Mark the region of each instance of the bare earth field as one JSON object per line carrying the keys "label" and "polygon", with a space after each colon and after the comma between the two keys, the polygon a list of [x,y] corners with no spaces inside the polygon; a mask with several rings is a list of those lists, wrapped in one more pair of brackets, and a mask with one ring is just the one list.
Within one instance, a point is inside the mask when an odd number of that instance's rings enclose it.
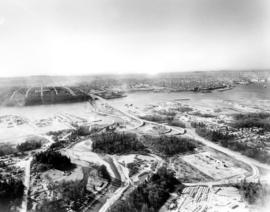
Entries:
{"label": "bare earth field", "polygon": [[185,156],[184,155],[183,160],[196,168],[202,172],[206,175],[216,180],[219,180],[231,178],[237,176],[246,175],[247,171],[239,167],[234,166],[234,164],[233,164],[227,160],[222,160],[216,157],[212,154],[208,152],[204,152],[202,153],[194,154]]}

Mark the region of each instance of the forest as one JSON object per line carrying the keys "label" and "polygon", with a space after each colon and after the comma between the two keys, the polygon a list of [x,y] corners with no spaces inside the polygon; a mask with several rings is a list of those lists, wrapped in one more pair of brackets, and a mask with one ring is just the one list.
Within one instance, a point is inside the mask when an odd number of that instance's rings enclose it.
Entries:
{"label": "forest", "polygon": [[94,194],[90,193],[92,192],[87,191],[85,183],[83,180],[74,180],[76,181],[61,182],[60,184],[56,185],[53,186],[53,190],[60,194],[61,196],[62,197],[57,200],[52,201],[44,200],[42,204],[38,206],[38,210],[36,211],[43,212],[65,212],[70,210],[70,208],[74,211],[80,211],[82,204],[86,199],[90,201],[94,198]]}
{"label": "forest", "polygon": [[10,212],[14,211],[14,208],[19,207],[21,204],[24,192],[24,186],[22,180],[11,175],[6,175],[0,174],[0,211],[6,212]]}
{"label": "forest", "polygon": [[96,134],[91,137],[93,141],[92,147],[94,152],[102,153],[115,154],[125,154],[138,152],[141,153],[146,153],[147,151],[146,147],[138,140],[137,135],[132,133],[112,132],[105,132],[107,133]]}
{"label": "forest", "polygon": [[4,144],[0,144],[0,156],[3,156],[16,153],[17,151],[17,149],[12,145],[8,143],[2,143]]}
{"label": "forest", "polygon": [[41,148],[43,141],[44,143],[46,139],[41,138],[37,137],[33,137],[26,139],[26,141],[16,146],[17,150],[22,152],[32,150]]}
{"label": "forest", "polygon": [[235,151],[238,151],[247,156],[258,160],[265,163],[270,163],[270,154],[261,146],[252,146],[245,142],[240,142],[236,140],[235,141],[235,137],[227,132],[225,134],[223,131],[219,130],[214,130],[208,129],[202,124],[196,124],[198,125],[193,124],[193,126],[197,126],[196,128],[196,132],[197,134],[214,142],[218,143],[224,147],[228,148]]}
{"label": "forest", "polygon": [[205,128],[207,127],[202,127],[198,126],[197,128],[196,126],[196,133],[203,137],[215,142],[220,142],[224,141],[225,143],[230,141],[234,139],[235,137],[231,134],[229,134],[229,132],[224,133],[224,131],[218,130],[212,130]]}
{"label": "forest", "polygon": [[139,185],[136,189],[131,192],[125,200],[120,200],[113,205],[109,212],[153,212],[158,211],[163,204],[169,199],[170,193],[176,190],[180,193],[184,189],[184,185],[174,177],[174,173],[170,170],[165,167],[161,167],[157,172],[157,173],[152,175],[149,180]]}
{"label": "forest", "polygon": [[5,176],[1,174],[0,175],[0,199],[10,199],[22,197],[24,190],[24,186],[22,180],[16,178],[11,176]]}
{"label": "forest", "polygon": [[269,185],[262,185],[259,181],[258,183],[243,181],[239,184],[235,185],[239,190],[241,194],[244,198],[249,204],[261,204],[261,205],[265,204],[269,197],[270,193],[270,189]]}
{"label": "forest", "polygon": [[198,142],[192,139],[186,137],[172,136],[145,136],[144,139],[146,144],[152,149],[166,156],[172,156],[180,153],[184,153],[192,151],[198,146]]}
{"label": "forest", "polygon": [[259,113],[248,113],[242,114],[242,113],[234,115],[233,118],[234,118],[234,122],[231,125],[236,128],[251,128],[253,127],[262,128],[267,131],[270,131],[270,121],[269,123],[270,117],[270,113],[266,113],[263,112]]}
{"label": "forest", "polygon": [[51,150],[49,150],[35,154],[34,159],[35,162],[47,165],[49,167],[47,168],[52,168],[57,169],[63,171],[73,169],[75,165],[71,163],[70,158],[69,158],[66,156],[61,154],[60,152]]}

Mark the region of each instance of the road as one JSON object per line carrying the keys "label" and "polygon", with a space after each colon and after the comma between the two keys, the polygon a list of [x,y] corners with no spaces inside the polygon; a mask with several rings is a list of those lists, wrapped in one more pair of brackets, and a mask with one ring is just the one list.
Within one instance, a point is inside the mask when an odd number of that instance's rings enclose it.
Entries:
{"label": "road", "polygon": [[[127,168],[121,165],[115,158],[115,156],[107,156],[107,158],[100,157],[97,153],[92,152],[91,149],[84,149],[82,145],[80,148],[80,143],[82,144],[86,141],[82,141],[78,143],[76,145],[65,150],[65,154],[66,154],[71,158],[72,158],[76,160],[83,161],[90,163],[94,163],[101,164],[105,165],[111,177],[120,180],[124,185],[120,187],[115,191],[113,196],[112,196],[106,200],[105,204],[103,204],[99,211],[105,212],[106,211],[110,208],[115,201],[120,198],[123,193],[132,183],[126,170]],[[89,141],[91,140],[86,140]]]}
{"label": "road", "polygon": [[[217,144],[200,136],[196,133],[194,128],[190,127],[191,128],[186,129],[186,135],[200,142],[206,146],[210,147],[231,157],[235,159],[236,160],[240,161],[250,167],[251,167],[252,171],[251,175],[245,178],[246,181],[251,182],[257,182],[260,178],[260,173],[258,167],[268,170],[270,170],[270,166],[248,157],[241,154],[241,153],[228,149]],[[143,120],[140,118],[121,110],[115,108],[104,99],[98,96],[94,95],[91,95],[94,97],[100,100],[104,103],[105,103],[114,109],[129,117],[138,121],[141,123],[147,123],[169,128],[179,133],[180,134],[184,134],[183,131],[175,127],[172,127],[165,124],[161,124],[154,122]],[[211,182],[203,183],[186,183],[187,186],[204,185],[210,186],[217,185],[222,185],[232,183],[231,181],[225,179],[225,180]],[[105,212],[109,208],[108,206],[113,204],[113,202],[116,202],[121,195],[118,192],[115,197],[111,200],[109,205],[107,205],[100,211]],[[118,191],[122,193],[125,191],[125,187],[122,187],[122,189]]]}
{"label": "road", "polygon": [[[186,135],[191,137],[194,139],[199,141],[205,145],[210,147],[216,150],[224,153],[248,165],[254,165],[261,168],[268,170],[270,170],[270,166],[266,164],[260,162],[256,160],[243,155],[240,153],[221,146],[215,143],[200,136],[196,133],[194,128],[190,127],[189,129],[186,129],[187,131]],[[162,124],[145,120],[142,119],[126,112],[115,108],[105,100],[100,97],[94,96],[96,97],[109,105],[116,110],[120,111],[120,112],[129,117],[138,121],[155,125],[157,125],[169,128],[172,130],[176,131],[179,133],[183,134],[183,130],[181,128],[181,130],[175,127],[169,126],[165,124]]]}
{"label": "road", "polygon": [[[24,195],[22,203],[20,210],[20,212],[27,212],[28,199],[28,195],[30,187],[31,171],[31,165],[33,158],[34,157],[30,154],[28,155],[30,155],[28,159],[25,162],[25,167],[24,184],[25,188],[24,189]],[[43,146],[43,148],[39,151],[44,151],[54,142],[50,136],[45,135],[41,137],[43,137],[49,141]],[[38,134],[37,136],[39,136]],[[36,152],[38,152],[37,150]]]}
{"label": "road", "polygon": [[[193,138],[198,140],[207,146],[212,147],[212,148],[229,155],[235,157],[237,157],[237,160],[239,160],[245,163],[246,163],[245,160],[257,166],[265,169],[270,170],[270,166],[243,155],[238,152],[228,149],[212,142],[198,135],[195,131],[195,129],[190,127],[190,129],[187,129],[187,135],[188,135]],[[90,94],[94,97],[107,104],[114,109],[121,112],[122,113],[127,116],[138,121],[142,124],[142,123],[146,123],[154,125],[158,125],[164,127],[170,128],[171,130],[176,131],[179,133],[183,134],[183,130],[172,126],[168,126],[167,124],[162,124],[155,122],[144,120],[138,117],[121,110],[116,108],[112,105],[108,103],[108,101],[98,96]],[[111,114],[106,114],[109,115]]]}
{"label": "road", "polygon": [[25,187],[23,200],[22,205],[20,211],[21,212],[27,212],[28,196],[30,185],[30,178],[31,174],[30,173],[31,167],[31,163],[33,159],[33,158],[31,155],[25,162],[25,172],[24,185]]}
{"label": "road", "polygon": [[[135,116],[124,111],[118,109],[114,107],[110,104],[109,105],[108,101],[96,95],[92,94],[90,95],[93,99],[97,99],[103,103],[108,105],[115,110],[130,118],[131,119],[133,119],[140,123],[135,127],[132,129],[137,129],[139,127],[144,125],[145,121],[146,120],[143,120]],[[110,116],[115,116],[117,115],[108,114],[103,112],[99,112],[95,111],[98,113],[104,114]],[[120,117],[118,116],[116,116],[119,118],[124,119]],[[130,128],[129,130],[131,130]]]}
{"label": "road", "polygon": [[224,153],[232,157],[237,160],[242,162],[248,165],[253,166],[259,167],[268,170],[270,170],[270,166],[264,163],[262,163],[256,160],[241,154],[242,153],[237,152],[221,146],[206,139],[198,135],[195,131],[196,130],[192,128],[187,130],[187,135],[189,135],[196,140],[197,140],[205,145],[210,147],[216,150]]}
{"label": "road", "polygon": [[124,186],[119,187],[114,193],[114,194],[111,198],[107,199],[107,200],[104,205],[100,208],[99,212],[105,212],[117,201],[128,188],[132,183],[127,173],[124,171],[125,167],[124,167],[116,161],[116,160],[113,156],[113,162],[118,171],[121,176],[121,181],[124,181]]}

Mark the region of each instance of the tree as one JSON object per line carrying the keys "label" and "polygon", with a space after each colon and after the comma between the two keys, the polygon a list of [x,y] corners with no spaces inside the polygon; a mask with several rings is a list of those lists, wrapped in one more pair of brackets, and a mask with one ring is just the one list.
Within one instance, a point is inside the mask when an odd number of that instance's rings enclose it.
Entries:
{"label": "tree", "polygon": [[105,165],[101,165],[98,169],[98,172],[102,178],[107,179],[109,181],[111,181],[111,177],[107,170],[106,166]]}
{"label": "tree", "polygon": [[124,200],[120,201],[113,205],[109,212],[127,211],[131,212],[146,211],[151,212],[158,211],[162,205],[166,202],[169,197],[171,192],[178,188],[184,189],[184,187],[181,182],[176,179],[173,172],[169,170],[165,167],[159,169],[157,173],[152,176],[148,181],[143,183],[130,193],[128,197]]}
{"label": "tree", "polygon": [[60,152],[49,149],[49,150],[35,154],[35,160],[36,162],[46,164],[50,166],[53,168],[64,171],[67,170],[74,168],[74,164],[72,164],[70,158],[69,158],[66,156],[61,154]]}

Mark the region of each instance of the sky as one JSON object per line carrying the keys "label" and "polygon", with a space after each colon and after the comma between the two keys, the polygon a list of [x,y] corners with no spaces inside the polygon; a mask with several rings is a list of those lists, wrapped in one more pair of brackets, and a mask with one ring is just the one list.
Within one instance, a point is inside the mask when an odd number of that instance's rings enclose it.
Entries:
{"label": "sky", "polygon": [[35,75],[82,75],[112,73],[144,73],[153,74],[163,72],[210,70],[266,69],[270,68],[270,0],[264,0],[41,0],[0,0],[0,77]]}

